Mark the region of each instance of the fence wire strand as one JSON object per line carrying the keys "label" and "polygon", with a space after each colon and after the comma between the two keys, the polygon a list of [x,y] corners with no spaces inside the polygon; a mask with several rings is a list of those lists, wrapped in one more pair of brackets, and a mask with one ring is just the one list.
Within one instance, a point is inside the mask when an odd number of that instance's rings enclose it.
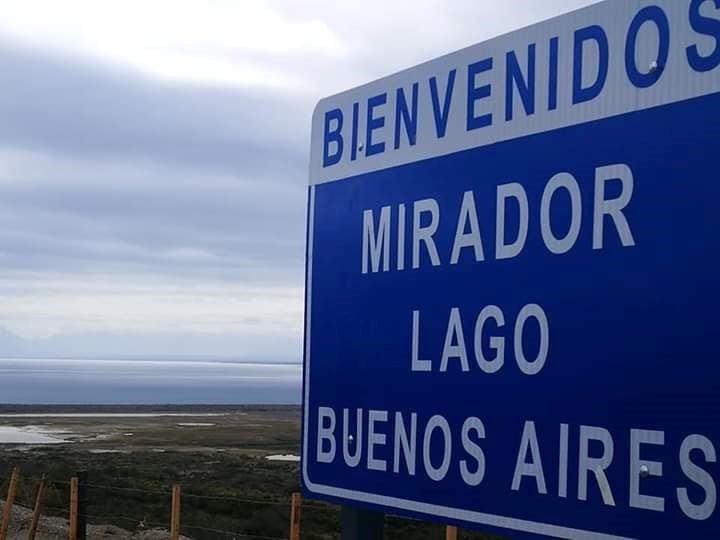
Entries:
{"label": "fence wire strand", "polygon": [[[224,501],[266,505],[283,506],[290,506],[290,501],[286,501],[255,499],[240,497],[196,494],[182,491],[182,499],[189,498]],[[103,485],[88,483],[82,485],[92,489],[97,489],[111,491],[132,492],[167,497],[171,497],[171,487],[166,491],[154,490],[130,487],[126,487]],[[64,485],[69,485],[70,481],[56,480],[49,480],[50,483]],[[307,501],[303,501],[303,506],[312,506],[323,507],[324,505]]]}
{"label": "fence wire strand", "polygon": [[167,523],[148,521],[143,518],[141,519],[134,517],[114,515],[83,514],[82,514],[86,519],[95,521],[103,519],[104,523],[96,524],[92,525],[99,526],[107,525],[107,521],[124,521],[131,522],[136,524],[136,529],[139,529],[140,524],[142,524],[144,529],[161,528],[166,529],[168,525]]}
{"label": "fence wire strand", "polygon": [[257,534],[247,533],[241,533],[233,531],[211,528],[199,526],[189,526],[181,525],[181,529],[188,530],[199,530],[208,532],[212,532],[222,534],[230,535],[234,537],[246,538],[250,538],[262,540],[287,540],[287,537],[274,537],[261,535]]}
{"label": "fence wire strand", "polygon": [[[169,523],[147,520],[125,515],[107,515],[83,512],[81,515],[87,520],[88,524],[94,527],[128,523],[125,527],[132,530],[168,529]],[[181,495],[182,505],[192,505],[192,500],[202,500],[246,504],[289,509],[293,505],[288,496],[288,500],[255,499],[251,497],[235,496],[207,495],[182,491]],[[110,492],[147,495],[151,497],[160,497],[164,500],[171,500],[172,486],[168,484],[167,489],[147,489],[135,487],[106,485],[86,482],[81,485],[89,489]],[[287,537],[262,535],[203,526],[181,523],[181,530],[186,531],[204,532],[227,536],[236,539],[279,540],[287,540]],[[327,503],[302,499],[302,511],[325,511],[336,512],[337,510]],[[68,519],[70,513],[67,508],[48,506],[43,506],[43,513],[44,517]],[[62,490],[69,489],[71,482],[67,480],[46,477],[45,481],[47,486],[53,486]]]}

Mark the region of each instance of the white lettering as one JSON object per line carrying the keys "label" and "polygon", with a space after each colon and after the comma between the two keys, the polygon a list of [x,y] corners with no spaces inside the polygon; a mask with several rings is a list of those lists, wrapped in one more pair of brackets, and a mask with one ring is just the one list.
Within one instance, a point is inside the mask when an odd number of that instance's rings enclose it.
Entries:
{"label": "white lettering", "polygon": [[[610,465],[613,459],[614,449],[613,439],[608,431],[604,428],[587,426],[582,425],[580,429],[580,441],[578,471],[578,500],[587,500],[587,474],[593,471],[605,505],[616,506],[605,471]],[[591,458],[589,454],[589,444],[591,440],[601,442],[603,450],[600,458]]]}
{"label": "white lettering", "polygon": [[[362,442],[362,434],[363,412],[361,408],[357,408],[356,421],[356,433],[353,437],[349,432],[349,411],[346,407],[343,411],[343,455],[345,463],[350,467],[356,467],[359,463],[361,458]],[[355,448],[354,454],[350,451],[351,446]]]}
{"label": "white lettering", "polygon": [[[522,250],[525,244],[527,238],[529,222],[529,208],[527,195],[522,185],[518,183],[511,183],[497,186],[496,230],[496,260],[512,258],[518,255]],[[517,237],[512,243],[505,244],[505,220],[506,200],[513,197],[517,202],[519,210],[518,231]]]}
{"label": "white lettering", "polygon": [[400,271],[404,270],[405,264],[405,232],[406,208],[404,204],[399,204],[398,209],[398,220],[397,249],[397,270]]}
{"label": "white lettering", "polygon": [[[318,407],[318,427],[317,446],[316,461],[319,463],[330,463],[334,460],[336,452],[336,443],[334,435],[334,431],[336,426],[336,418],[334,410],[328,407]],[[323,451],[324,441],[329,441],[329,450]],[[325,426],[325,419],[329,420],[329,425]]]}
{"label": "white lettering", "polygon": [[715,449],[711,441],[702,435],[693,434],[686,437],[681,444],[679,455],[681,468],[686,477],[702,488],[706,494],[702,503],[696,504],[691,501],[686,487],[678,488],[677,493],[679,504],[684,514],[694,520],[706,520],[712,516],[716,507],[717,494],[716,485],[711,475],[693,462],[690,455],[693,450],[701,451],[706,462],[715,463],[717,459]]}
{"label": "white lettering", "polygon": [[395,417],[394,454],[393,467],[393,471],[398,474],[400,470],[400,451],[402,450],[408,472],[411,476],[415,476],[416,463],[417,413],[411,413],[410,418],[410,433],[409,437],[405,426],[401,412],[396,412]]}
{"label": "white lettering", "polygon": [[560,442],[559,463],[558,486],[558,497],[567,498],[568,455],[569,437],[569,425],[564,423],[560,425]]}
{"label": "white lettering", "polygon": [[490,337],[489,344],[490,348],[496,351],[495,357],[491,360],[487,360],[484,356],[482,348],[482,341],[484,325],[488,319],[493,319],[498,328],[504,327],[505,323],[503,312],[498,306],[492,305],[488,305],[481,310],[476,320],[474,338],[474,348],[476,360],[481,370],[486,373],[491,374],[500,370],[504,363],[505,338],[500,336],[494,336]]}
{"label": "white lettering", "polygon": [[[528,304],[522,308],[516,320],[514,335],[514,350],[517,364],[521,371],[527,375],[534,375],[540,372],[544,366],[548,354],[549,346],[549,327],[547,318],[542,308],[536,304]],[[536,358],[531,362],[526,359],[523,346],[523,339],[525,322],[532,317],[537,321],[540,333],[539,348]]]}
{"label": "white lettering", "polygon": [[630,506],[636,508],[651,510],[660,512],[664,512],[664,498],[640,494],[641,467],[645,467],[648,475],[661,477],[663,473],[663,467],[661,462],[651,461],[641,459],[640,454],[640,448],[642,444],[659,445],[664,445],[664,431],[658,431],[639,429],[631,429],[630,442]]}
{"label": "white lettering", "polygon": [[461,363],[462,371],[467,372],[469,368],[462,324],[459,308],[453,307],[450,314],[443,350],[440,368],[441,373],[447,371],[447,366],[449,358],[458,358]]}
{"label": "white lettering", "polygon": [[411,371],[428,372],[432,370],[431,360],[419,359],[419,337],[420,315],[420,310],[414,310],[413,313],[412,338],[411,349]]}
{"label": "white lettering", "polygon": [[[627,220],[622,210],[628,205],[632,197],[634,182],[632,171],[627,165],[618,164],[596,168],[595,178],[594,216],[593,225],[593,249],[598,250],[604,248],[604,217],[609,214],[614,224],[623,247],[634,246],[635,242]],[[605,200],[605,183],[611,180],[619,180],[621,184],[621,193],[616,199]]]}
{"label": "white lettering", "polygon": [[[512,491],[518,491],[523,477],[528,476],[535,479],[538,493],[547,494],[547,490],[536,432],[534,421],[526,421],[523,430],[511,487]],[[526,461],[528,449],[530,450],[531,458],[530,462]]]}
{"label": "white lettering", "polygon": [[470,432],[475,431],[479,439],[485,439],[485,429],[481,419],[474,417],[468,417],[463,424],[461,433],[462,445],[466,452],[476,460],[477,464],[475,472],[471,472],[466,460],[460,460],[459,465],[462,479],[468,486],[477,486],[482,482],[485,472],[485,459],[484,454],[480,446],[475,442],[470,439]]}
{"label": "white lettering", "polygon": [[385,206],[381,208],[377,236],[375,232],[374,215],[373,210],[364,210],[363,215],[362,260],[362,274],[368,274],[368,262],[370,261],[371,271],[375,273],[379,271],[381,258],[383,263],[382,267],[385,272],[389,271],[390,228],[391,206]]}
{"label": "white lettering", "polygon": [[[450,264],[456,264],[463,249],[468,248],[473,248],[475,260],[479,262],[484,260],[484,253],[481,238],[474,196],[472,191],[466,191],[463,196],[461,207],[456,230],[450,262]],[[469,231],[465,232],[468,225]]]}
{"label": "white lettering", "polygon": [[[581,222],[582,208],[580,188],[574,177],[570,173],[562,172],[552,177],[546,186],[541,199],[540,220],[542,238],[548,250],[555,254],[562,254],[568,252],[574,245],[579,235]],[[567,234],[562,238],[557,238],[553,233],[550,221],[550,210],[553,197],[557,190],[562,188],[566,189],[570,197],[570,225]]]}
{"label": "white lettering", "polygon": [[386,460],[375,458],[375,446],[386,445],[386,434],[375,432],[375,423],[387,422],[389,412],[385,411],[370,410],[368,413],[368,447],[367,466],[369,470],[386,471],[387,467]]}
{"label": "white lettering", "polygon": [[[415,202],[413,208],[413,268],[416,269],[420,267],[420,245],[423,243],[433,266],[440,266],[440,261],[435,243],[433,237],[437,230],[439,223],[439,207],[437,201],[433,199],[424,199]],[[425,226],[421,224],[423,214],[430,213],[430,223]]]}
{"label": "white lettering", "polygon": [[[425,429],[423,444],[423,460],[426,473],[433,481],[440,481],[444,479],[447,474],[450,464],[452,445],[452,440],[450,428],[446,419],[439,415],[434,415],[428,422]],[[431,440],[433,433],[436,429],[440,430],[443,440],[443,458],[439,467],[434,467],[431,460],[430,453]]]}

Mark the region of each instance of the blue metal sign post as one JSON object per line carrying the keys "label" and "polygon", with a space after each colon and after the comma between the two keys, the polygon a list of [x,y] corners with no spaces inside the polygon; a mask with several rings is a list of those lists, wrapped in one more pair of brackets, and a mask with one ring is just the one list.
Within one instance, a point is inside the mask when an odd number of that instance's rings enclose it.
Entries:
{"label": "blue metal sign post", "polygon": [[720,172],[720,2],[711,0],[606,1],[466,49],[319,102],[314,114],[309,195],[302,473],[305,495],[361,507],[501,532],[567,538],[713,538],[719,535],[720,371],[716,335],[720,324]]}

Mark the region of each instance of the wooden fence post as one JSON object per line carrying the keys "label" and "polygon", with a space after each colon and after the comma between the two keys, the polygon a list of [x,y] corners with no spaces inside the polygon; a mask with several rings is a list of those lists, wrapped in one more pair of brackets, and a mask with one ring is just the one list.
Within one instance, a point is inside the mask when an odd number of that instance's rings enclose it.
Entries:
{"label": "wooden fence post", "polygon": [[30,528],[28,534],[28,540],[34,540],[36,535],[40,516],[42,512],[43,502],[44,502],[45,488],[46,477],[43,475],[40,481],[37,492]]}
{"label": "wooden fence post", "polygon": [[300,540],[300,528],[301,506],[301,493],[292,493],[291,498],[290,530],[289,535],[289,540]]}
{"label": "wooden fence post", "polygon": [[87,471],[80,471],[76,473],[78,480],[78,493],[77,516],[77,540],[86,540],[87,530]]}
{"label": "wooden fence post", "polygon": [[175,483],[172,488],[171,516],[170,531],[170,540],[178,540],[180,533],[180,522],[181,500],[181,486]]}
{"label": "wooden fence post", "polygon": [[70,483],[70,498],[69,521],[69,540],[77,540],[78,522],[78,486],[79,482],[77,477],[72,477]]}
{"label": "wooden fence post", "polygon": [[446,540],[457,540],[458,536],[457,532],[457,527],[448,525],[446,528]]}
{"label": "wooden fence post", "polygon": [[9,526],[12,514],[12,507],[13,507],[19,473],[18,467],[13,467],[8,489],[7,497],[3,506],[2,521],[0,528],[0,540],[6,540]]}

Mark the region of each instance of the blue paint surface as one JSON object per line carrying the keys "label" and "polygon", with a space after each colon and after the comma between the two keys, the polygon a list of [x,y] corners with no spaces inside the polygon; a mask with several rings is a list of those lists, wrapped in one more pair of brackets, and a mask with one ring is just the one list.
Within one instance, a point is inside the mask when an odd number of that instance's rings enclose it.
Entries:
{"label": "blue paint surface", "polygon": [[[426,160],[315,187],[311,308],[307,412],[306,468],[311,483],[609,534],[643,538],[714,538],[720,529],[720,510],[701,521],[689,519],[679,507],[676,489],[686,487],[694,503],[702,502],[705,493],[680,470],[678,454],[682,440],[689,434],[703,434],[720,451],[720,380],[716,336],[720,323],[720,225],[719,122],[720,95],[715,95]],[[348,467],[343,460],[341,439],[333,463],[317,463],[317,411],[320,406],[332,407],[338,415],[336,432],[342,436],[342,408],[350,408],[353,433],[355,408],[390,411],[390,420],[378,429],[387,435],[387,445],[376,447],[376,456],[388,462],[388,472],[367,470],[367,441],[358,467]],[[540,198],[547,181],[558,172],[571,172],[581,187],[583,216],[579,239],[568,253],[554,256],[544,245],[540,232]],[[626,163],[634,173],[634,193],[625,213],[637,245],[623,248],[611,220],[606,217],[604,250],[592,250],[593,193],[596,167]],[[515,259],[494,260],[496,187],[509,182],[521,183],[529,198],[530,226],[526,246]],[[543,306],[550,326],[549,356],[543,370],[535,376],[523,375],[512,357],[512,326],[519,309],[530,302]],[[617,506],[605,505],[593,476],[589,477],[587,501],[578,500],[578,426],[602,426],[612,434],[615,458],[606,473]],[[629,508],[629,465],[631,428],[664,431],[664,445],[642,445],[642,458],[663,463],[663,476],[642,479],[640,493],[665,498],[665,512]],[[393,205],[390,272],[361,274],[363,210]],[[474,318],[488,303],[502,307],[507,325],[489,334],[506,336],[506,361],[499,373],[487,374],[478,369],[472,350]],[[421,268],[411,269],[412,201],[435,198],[440,206],[440,225],[435,238],[442,264],[433,268],[424,250]],[[453,453],[448,475],[437,483],[423,469],[422,428],[436,413],[446,418],[452,429]],[[467,248],[456,266],[449,263],[462,194],[469,189],[474,192],[486,261],[476,262]],[[486,439],[479,441],[486,459],[486,473],[481,485],[470,487],[460,477],[458,460],[470,459],[461,446],[460,427],[467,416],[477,416],[485,425]],[[511,487],[524,421],[535,421],[548,494],[539,494],[534,480],[526,476],[516,492]],[[418,413],[417,474],[392,472],[394,412]],[[461,308],[471,371],[463,373],[456,358],[445,373],[438,372],[451,307]],[[432,373],[411,372],[412,310],[421,310],[420,356],[433,360]],[[558,497],[559,424],[569,424],[569,466],[566,498]],[[407,207],[405,270],[396,271],[395,219],[398,203]],[[568,229],[567,196],[558,192],[551,223],[559,236]],[[720,467],[693,453],[692,459],[720,485]],[[307,495],[343,502],[354,498],[322,495],[306,484]],[[434,464],[441,462],[439,439],[434,439],[429,453]],[[528,352],[537,349],[537,333],[528,330],[525,341]],[[428,517],[395,508],[391,512]],[[511,211],[508,224],[518,220]]]}

